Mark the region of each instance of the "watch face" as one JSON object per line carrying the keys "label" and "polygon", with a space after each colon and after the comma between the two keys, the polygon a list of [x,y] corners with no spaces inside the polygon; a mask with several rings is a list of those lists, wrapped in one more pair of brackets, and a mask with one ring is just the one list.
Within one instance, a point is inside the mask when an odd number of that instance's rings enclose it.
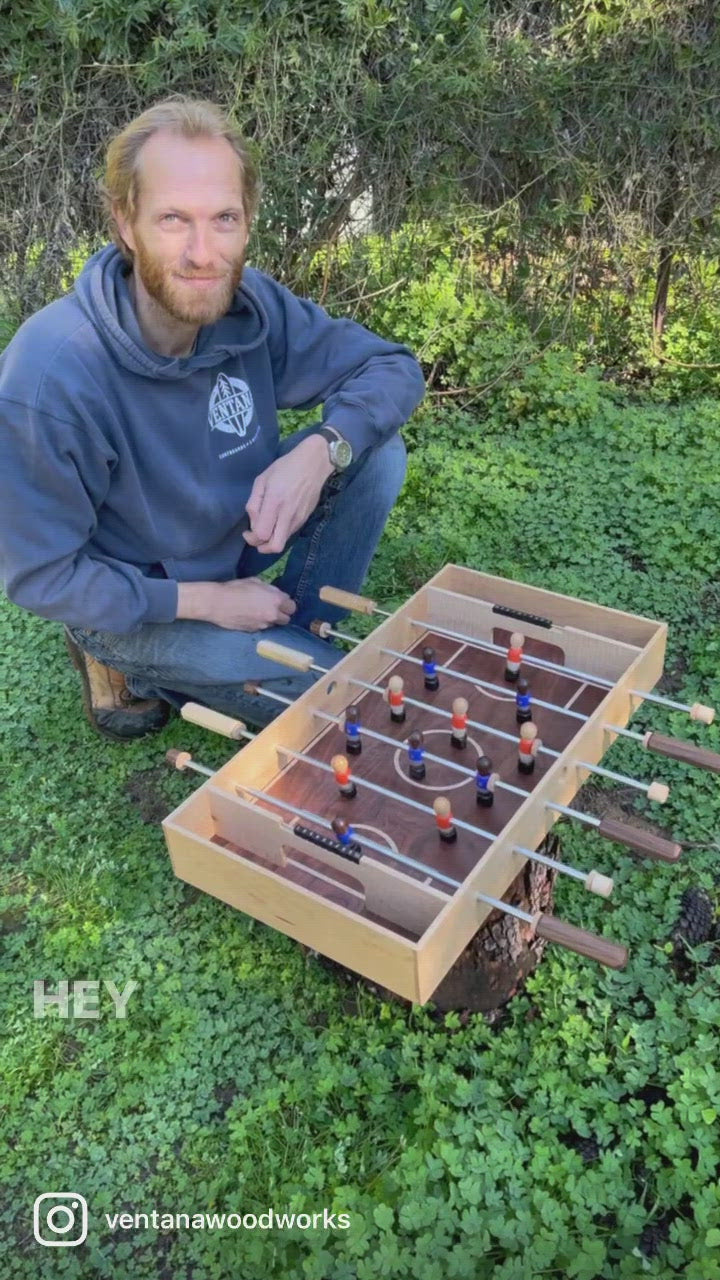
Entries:
{"label": "watch face", "polygon": [[351,464],[353,456],[351,445],[347,441],[344,440],[340,441],[335,441],[330,447],[330,452],[331,460],[336,468],[340,470],[344,470]]}

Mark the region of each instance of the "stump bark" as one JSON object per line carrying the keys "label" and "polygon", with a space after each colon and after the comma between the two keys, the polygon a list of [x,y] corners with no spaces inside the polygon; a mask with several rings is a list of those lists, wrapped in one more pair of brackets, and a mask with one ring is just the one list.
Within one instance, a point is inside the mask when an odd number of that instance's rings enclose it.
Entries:
{"label": "stump bark", "polygon": [[[489,1012],[508,1002],[541,960],[546,943],[543,939],[534,937],[531,925],[499,910],[493,910],[481,928],[436,990],[430,1001],[441,1011]],[[554,884],[557,872],[537,862],[529,862],[503,897],[509,904],[531,914],[552,911]]]}

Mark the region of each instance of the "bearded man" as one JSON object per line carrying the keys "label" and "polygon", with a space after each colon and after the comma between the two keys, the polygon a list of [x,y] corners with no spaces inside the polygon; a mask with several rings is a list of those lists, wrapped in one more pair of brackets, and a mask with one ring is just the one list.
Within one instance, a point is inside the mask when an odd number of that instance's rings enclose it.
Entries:
{"label": "bearded man", "polygon": [[[215,103],[178,97],[156,104],[129,124],[108,146],[103,194],[115,241],[90,258],[71,292],[26,320],[0,358],[0,542],[5,591],[18,606],[64,624],[71,655],[82,676],[86,713],[96,729],[119,740],[136,737],[163,724],[170,707],[191,699],[262,725],[278,713],[279,703],[243,689],[254,681],[293,699],[315,678],[258,657],[255,646],[260,637],[296,644],[327,670],[337,656],[331,645],[308,630],[315,617],[336,623],[343,613],[318,601],[324,583],[358,592],[404,476],[405,454],[399,431],[423,395],[423,377],[413,354],[347,319],[335,318],[244,262],[258,197],[258,181],[245,141]],[[319,422],[281,441],[277,410],[323,408]],[[287,552],[287,560],[273,583],[257,576]]]}

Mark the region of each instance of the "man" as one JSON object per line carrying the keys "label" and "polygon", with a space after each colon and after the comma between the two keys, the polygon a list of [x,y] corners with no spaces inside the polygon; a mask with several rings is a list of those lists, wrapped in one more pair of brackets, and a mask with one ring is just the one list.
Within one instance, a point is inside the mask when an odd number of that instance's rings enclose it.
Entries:
{"label": "man", "polygon": [[[257,179],[244,142],[217,105],[175,97],[152,107],[124,129],[108,148],[104,194],[115,241],[89,260],[71,292],[23,324],[0,359],[0,517],[5,590],[15,604],[66,625],[70,650],[83,678],[85,707],[94,726],[114,738],[135,737],[164,722],[168,706],[190,698],[261,724],[276,716],[282,704],[243,691],[244,682],[258,681],[292,699],[314,678],[259,658],[254,648],[260,636],[298,646],[327,669],[337,654],[307,629],[316,616],[335,622],[343,615],[317,598],[324,583],[358,591],[404,477],[405,453],[398,432],[423,395],[423,377],[411,352],[297,297],[243,261],[258,197]],[[277,409],[324,406],[323,421],[280,442]],[[274,585],[257,577],[289,548],[288,561]]]}

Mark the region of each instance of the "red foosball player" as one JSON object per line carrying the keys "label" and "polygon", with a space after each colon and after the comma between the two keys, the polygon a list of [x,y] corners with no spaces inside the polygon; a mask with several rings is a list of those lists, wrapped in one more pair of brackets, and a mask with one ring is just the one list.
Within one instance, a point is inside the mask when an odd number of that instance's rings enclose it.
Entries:
{"label": "red foosball player", "polygon": [[527,722],[520,727],[520,739],[518,749],[518,768],[521,773],[528,775],[534,771],[536,756],[542,745],[541,740],[537,737],[538,731],[537,726],[532,722]]}
{"label": "red foosball player", "polygon": [[453,823],[450,801],[444,797],[437,797],[433,803],[433,807],[436,817],[436,823],[440,837],[443,842],[450,843],[454,842],[457,838],[457,831]]}
{"label": "red foosball player", "polygon": [[387,690],[387,700],[389,704],[391,718],[394,723],[404,723],[406,716],[406,712],[404,704],[404,693],[403,695],[404,682],[402,678],[398,676],[392,676],[389,680]]}
{"label": "red foosball player", "polygon": [[346,757],[342,755],[335,755],[330,762],[335,775],[335,779],[339,787],[340,793],[344,798],[354,798],[358,792],[355,784],[352,780],[348,761]]}
{"label": "red foosball player", "polygon": [[451,746],[460,749],[465,749],[467,745],[468,702],[465,698],[459,697],[452,702],[451,735]]}
{"label": "red foosball player", "polygon": [[507,652],[505,672],[505,680],[513,684],[517,679],[523,657],[523,646],[525,638],[523,634],[518,632],[513,632],[510,638],[510,646]]}

